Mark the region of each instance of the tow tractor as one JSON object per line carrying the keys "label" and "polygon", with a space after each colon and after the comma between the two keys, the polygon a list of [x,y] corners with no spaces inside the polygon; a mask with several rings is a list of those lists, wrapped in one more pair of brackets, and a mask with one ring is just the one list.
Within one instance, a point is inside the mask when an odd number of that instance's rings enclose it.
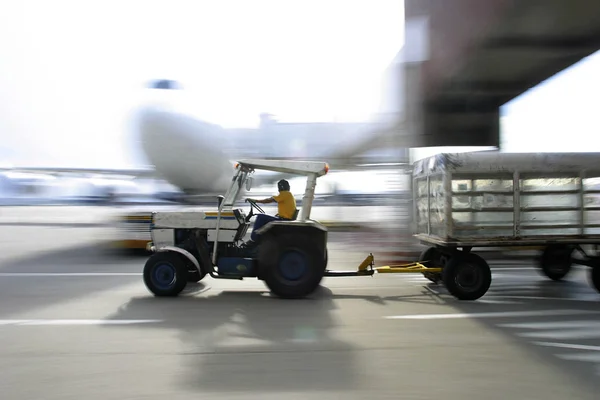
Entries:
{"label": "tow tractor", "polygon": [[[272,293],[282,298],[301,298],[310,294],[317,288],[324,277],[372,276],[376,273],[409,273],[440,274],[443,268],[427,268],[424,261],[402,265],[374,267],[374,256],[370,253],[355,271],[332,271],[327,269],[328,260],[327,247],[328,232],[326,227],[310,218],[313,199],[318,178],[328,173],[329,167],[326,162],[267,160],[242,160],[237,163],[230,186],[224,196],[218,196],[218,210],[213,212],[201,211],[160,211],[152,213],[151,230],[152,240],[146,248],[154,253],[146,262],[143,273],[144,284],[156,296],[178,296],[189,282],[198,282],[208,275],[215,279],[233,279],[256,278],[263,280]],[[248,215],[235,205],[244,189],[250,190],[252,186],[252,175],[257,169],[307,177],[301,208],[291,220],[278,220],[270,222],[258,230],[259,240],[254,247],[243,246],[242,241],[248,231],[254,211],[265,213],[259,205],[251,201]],[[478,280],[478,285],[464,288],[454,284],[451,293],[459,299],[473,300],[484,295],[492,281],[488,265],[478,265],[485,270],[480,275],[489,279]],[[453,281],[462,273],[461,268],[451,268],[448,281]]]}

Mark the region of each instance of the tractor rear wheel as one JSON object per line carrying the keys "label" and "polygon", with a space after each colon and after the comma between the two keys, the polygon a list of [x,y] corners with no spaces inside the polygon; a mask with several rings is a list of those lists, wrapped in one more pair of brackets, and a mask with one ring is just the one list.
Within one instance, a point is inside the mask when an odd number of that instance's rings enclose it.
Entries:
{"label": "tractor rear wheel", "polygon": [[299,232],[266,237],[260,245],[258,258],[261,277],[273,294],[283,298],[301,298],[307,296],[317,289],[324,275],[326,264],[326,256],[319,250],[319,246],[315,246],[314,240],[307,234]]}

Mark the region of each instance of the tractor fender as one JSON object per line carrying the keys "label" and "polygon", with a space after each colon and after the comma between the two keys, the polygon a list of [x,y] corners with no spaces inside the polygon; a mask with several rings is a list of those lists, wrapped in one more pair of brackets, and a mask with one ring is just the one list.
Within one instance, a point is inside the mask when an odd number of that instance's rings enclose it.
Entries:
{"label": "tractor fender", "polygon": [[259,235],[263,235],[272,229],[276,228],[281,229],[290,230],[306,228],[314,229],[326,232],[329,230],[323,225],[316,221],[311,220],[299,221],[300,220],[292,221],[279,221],[275,220],[269,222],[260,228],[256,231]]}
{"label": "tractor fender", "polygon": [[197,269],[200,274],[202,274],[202,270],[198,261],[191,253],[186,250],[179,247],[173,246],[164,246],[166,247],[162,247],[159,249],[155,251],[158,252],[166,252],[171,251],[179,253],[186,257],[188,260],[192,262]]}

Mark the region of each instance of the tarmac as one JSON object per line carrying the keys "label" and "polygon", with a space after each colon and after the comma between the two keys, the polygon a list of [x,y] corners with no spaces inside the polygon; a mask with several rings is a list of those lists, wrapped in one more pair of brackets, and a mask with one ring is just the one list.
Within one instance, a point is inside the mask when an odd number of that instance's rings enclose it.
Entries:
{"label": "tarmac", "polygon": [[[243,281],[214,280],[209,277],[196,284],[190,284],[179,298],[154,298],[144,286],[141,273],[146,257],[107,252],[99,244],[111,230],[104,227],[34,225],[39,218],[21,211],[18,218],[33,224],[3,226],[0,235],[0,339],[4,345],[0,350],[2,400],[41,399],[45,400],[202,399],[312,400],[345,399],[460,400],[483,397],[489,400],[526,399],[562,400],[567,399],[597,400],[600,387],[600,295],[588,284],[585,269],[578,268],[563,282],[553,282],[539,274],[529,260],[490,261],[494,278],[489,292],[477,302],[461,302],[448,295],[443,286],[435,285],[418,274],[378,275],[371,278],[325,278],[317,292],[305,300],[284,300],[272,297],[262,282],[250,278]],[[353,269],[364,257],[363,250],[335,232],[329,248],[330,269]],[[3,208],[4,221],[15,219]]]}

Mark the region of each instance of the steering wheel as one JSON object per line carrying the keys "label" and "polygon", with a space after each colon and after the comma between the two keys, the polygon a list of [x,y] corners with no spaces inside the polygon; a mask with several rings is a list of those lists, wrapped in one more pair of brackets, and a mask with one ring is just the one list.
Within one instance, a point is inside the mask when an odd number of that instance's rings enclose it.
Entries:
{"label": "steering wheel", "polygon": [[248,222],[254,214],[253,211],[254,208],[256,208],[259,212],[264,214],[265,213],[264,211],[254,200],[250,199],[246,199],[245,201],[251,204],[251,208],[250,212],[246,218],[246,222]]}
{"label": "steering wheel", "polygon": [[250,199],[246,199],[246,203],[247,202],[251,204],[251,207],[255,207],[259,212],[264,213],[265,213],[264,211],[254,200]]}

